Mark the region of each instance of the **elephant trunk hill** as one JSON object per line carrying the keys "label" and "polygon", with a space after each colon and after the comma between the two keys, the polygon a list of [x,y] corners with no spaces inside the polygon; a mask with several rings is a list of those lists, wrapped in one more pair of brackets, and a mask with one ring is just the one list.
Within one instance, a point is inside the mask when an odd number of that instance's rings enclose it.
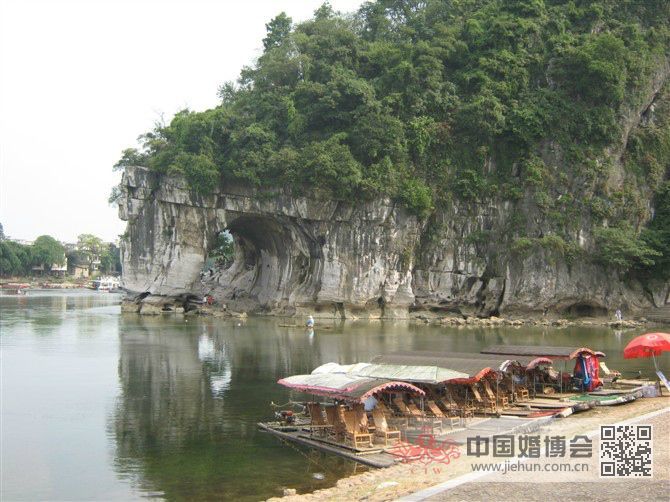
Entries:
{"label": "elephant trunk hill", "polygon": [[[141,137],[141,149],[127,149],[115,167],[125,170],[121,183],[112,194],[128,224],[122,243],[124,287],[132,293],[125,308],[146,313],[187,308],[211,294],[216,309],[240,312],[349,318],[402,318],[423,313],[483,316],[535,313],[600,317],[621,308],[628,316],[670,302],[670,3],[663,1],[484,0],[475,2],[380,0],[365,3],[356,13],[339,14],[324,3],[309,20],[296,24],[283,12],[269,22],[260,57],[241,71],[238,81],[221,86],[219,106],[200,112],[185,110]],[[222,235],[234,240],[220,257]]]}

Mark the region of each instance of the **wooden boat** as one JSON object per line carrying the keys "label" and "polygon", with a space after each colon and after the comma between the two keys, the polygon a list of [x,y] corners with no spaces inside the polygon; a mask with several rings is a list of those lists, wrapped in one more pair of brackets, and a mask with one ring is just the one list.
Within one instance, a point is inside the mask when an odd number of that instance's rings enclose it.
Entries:
{"label": "wooden boat", "polygon": [[[571,390],[576,387],[584,391],[591,391],[603,385],[600,374],[599,360],[606,357],[605,353],[586,347],[529,346],[501,345],[488,347],[481,351],[481,354],[501,356],[549,358],[553,360],[569,361],[574,359],[575,363],[573,374],[562,371],[558,372],[557,386],[561,394],[564,389]],[[564,379],[567,374],[568,379]]]}
{"label": "wooden boat", "polygon": [[[298,375],[282,379],[277,383],[294,390],[332,400],[332,403],[308,402],[305,407],[310,411],[310,416],[301,416],[291,424],[280,422],[266,422],[258,424],[262,429],[275,435],[280,438],[356,460],[364,464],[376,467],[383,467],[391,465],[398,461],[398,457],[387,452],[396,447],[403,431],[388,425],[384,411],[393,396],[411,395],[423,397],[424,391],[413,385],[405,382],[337,374],[323,373],[321,374]],[[371,423],[364,408],[364,402],[373,396],[383,406],[373,408],[371,414]]]}
{"label": "wooden boat", "polygon": [[10,295],[17,295],[21,296],[26,294],[27,290],[30,288],[30,284],[26,283],[4,283],[0,284],[0,288],[3,294]]}

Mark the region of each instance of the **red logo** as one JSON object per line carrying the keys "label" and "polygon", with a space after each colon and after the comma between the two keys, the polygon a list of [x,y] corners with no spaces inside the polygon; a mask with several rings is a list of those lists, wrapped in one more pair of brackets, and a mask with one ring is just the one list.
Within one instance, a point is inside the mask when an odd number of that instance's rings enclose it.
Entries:
{"label": "red logo", "polygon": [[[439,464],[446,465],[450,463],[452,458],[459,458],[461,454],[458,444],[451,439],[441,440],[437,440],[433,434],[425,433],[418,436],[415,443],[401,443],[388,452],[400,457],[402,463],[411,463],[423,465],[426,470],[430,464]],[[434,466],[433,470],[439,473],[439,467]]]}

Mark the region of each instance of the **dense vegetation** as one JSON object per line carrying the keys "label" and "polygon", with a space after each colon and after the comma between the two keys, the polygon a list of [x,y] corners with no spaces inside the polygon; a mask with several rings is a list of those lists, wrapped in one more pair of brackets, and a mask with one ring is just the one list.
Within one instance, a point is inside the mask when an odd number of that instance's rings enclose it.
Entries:
{"label": "dense vegetation", "polygon": [[28,275],[32,272],[32,268],[36,266],[49,270],[54,265],[65,265],[65,249],[63,245],[51,236],[47,235],[42,235],[37,238],[32,245],[26,245],[4,239],[4,235],[0,242],[0,275]]}
{"label": "dense vegetation", "polygon": [[[161,124],[141,137],[142,149],[127,149],[117,166],[146,165],[161,173],[183,173],[197,192],[206,193],[222,180],[240,180],[258,186],[287,186],[296,192],[325,193],[330,197],[353,200],[389,195],[423,218],[454,197],[473,202],[496,198],[532,204],[550,224],[551,245],[572,250],[576,228],[584,214],[605,229],[596,235],[600,261],[628,270],[668,263],[667,238],[670,223],[667,211],[659,210],[649,231],[641,237],[640,222],[649,219],[639,197],[640,190],[655,191],[660,200],[666,192],[670,156],[670,123],[653,123],[633,137],[626,151],[627,190],[613,192],[607,181],[612,166],[604,150],[622,142],[622,117],[642,104],[655,71],[667,57],[670,44],[670,3],[665,0],[379,0],[366,3],[353,16],[336,13],[325,3],[311,20],[296,25],[283,13],[268,23],[263,53],[253,66],[243,68],[239,80],[220,87],[221,106],[202,112],[180,111],[169,124]],[[521,220],[512,233],[523,242],[544,244],[544,236],[531,235]]]}
{"label": "dense vegetation", "polygon": [[90,234],[83,234],[79,236],[76,248],[68,252],[64,246],[54,238],[48,235],[39,236],[31,245],[22,244],[5,238],[4,232],[0,231],[0,276],[30,276],[33,272],[33,267],[42,267],[45,271],[49,271],[53,265],[65,265],[66,261],[69,267],[76,265],[85,265],[92,269],[94,262],[99,262],[99,268],[102,273],[120,272],[121,268],[119,248],[113,244],[104,242],[99,238]]}

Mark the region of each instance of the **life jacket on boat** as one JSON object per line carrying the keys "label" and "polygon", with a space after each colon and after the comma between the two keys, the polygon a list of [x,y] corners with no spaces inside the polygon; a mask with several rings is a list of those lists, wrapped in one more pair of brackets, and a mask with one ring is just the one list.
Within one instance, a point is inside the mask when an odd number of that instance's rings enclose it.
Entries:
{"label": "life jacket on boat", "polygon": [[574,370],[574,376],[577,378],[582,380],[582,385],[584,390],[589,392],[601,386],[602,382],[599,377],[599,365],[596,357],[589,355],[580,354],[577,359]]}

